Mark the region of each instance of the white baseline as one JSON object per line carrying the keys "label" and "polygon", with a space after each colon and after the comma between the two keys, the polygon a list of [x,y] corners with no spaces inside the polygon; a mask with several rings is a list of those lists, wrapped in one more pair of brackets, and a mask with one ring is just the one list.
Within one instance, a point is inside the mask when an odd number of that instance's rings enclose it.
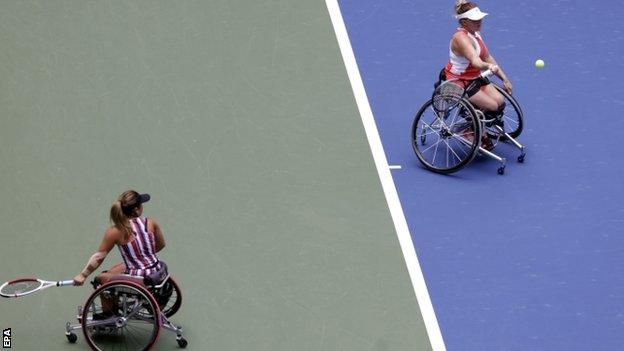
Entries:
{"label": "white baseline", "polygon": [[396,188],[394,184],[380,138],[359,71],[348,35],[337,0],[326,0],[327,6],[357,104],[378,172],[403,254],[431,345],[434,351],[446,351],[442,336],[421,269],[400,202]]}

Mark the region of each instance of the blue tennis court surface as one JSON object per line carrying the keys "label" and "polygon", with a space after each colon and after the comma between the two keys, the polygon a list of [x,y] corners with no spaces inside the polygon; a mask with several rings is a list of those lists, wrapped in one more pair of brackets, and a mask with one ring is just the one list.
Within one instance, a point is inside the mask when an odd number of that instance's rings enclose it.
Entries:
{"label": "blue tennis court surface", "polygon": [[[619,350],[624,343],[624,241],[622,237],[624,217],[622,172],[624,168],[622,144],[624,127],[624,51],[624,7],[617,1],[586,2],[576,1],[480,1],[479,6],[490,15],[484,19],[482,33],[488,47],[514,84],[514,94],[524,109],[525,128],[519,139],[529,149],[525,164],[515,163],[517,152],[512,146],[496,149],[509,160],[505,176],[496,175],[497,162],[481,157],[459,172],[447,177],[425,171],[420,165],[410,146],[410,129],[414,114],[429,96],[438,73],[448,59],[448,42],[458,23],[451,17],[453,1],[409,1],[340,0],[341,10],[389,164],[402,166],[392,172],[446,346],[450,350]],[[547,63],[543,70],[534,69],[533,62],[540,57]]]}

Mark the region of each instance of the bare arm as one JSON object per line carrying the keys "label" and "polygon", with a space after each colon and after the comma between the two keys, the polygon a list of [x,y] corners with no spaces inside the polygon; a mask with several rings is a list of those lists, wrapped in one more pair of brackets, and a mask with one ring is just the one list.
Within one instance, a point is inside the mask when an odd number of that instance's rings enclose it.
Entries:
{"label": "bare arm", "polygon": [[498,70],[497,70],[496,74],[503,82],[504,87],[507,92],[511,94],[513,88],[511,83],[506,75],[500,66],[494,58],[493,56],[489,55],[486,57],[485,61],[494,65],[498,66]]}
{"label": "bare arm", "polygon": [[156,252],[160,252],[166,245],[163,233],[157,222],[154,219],[150,218],[149,221],[148,226],[150,223],[153,228],[153,232],[155,239],[155,246]]}
{"label": "bare arm", "polygon": [[100,266],[104,260],[106,256],[114,246],[118,240],[119,234],[118,229],[112,227],[107,230],[102,239],[102,241],[97,250],[90,258],[87,263],[83,269],[79,274],[74,277],[74,285],[82,285],[88,276]]}

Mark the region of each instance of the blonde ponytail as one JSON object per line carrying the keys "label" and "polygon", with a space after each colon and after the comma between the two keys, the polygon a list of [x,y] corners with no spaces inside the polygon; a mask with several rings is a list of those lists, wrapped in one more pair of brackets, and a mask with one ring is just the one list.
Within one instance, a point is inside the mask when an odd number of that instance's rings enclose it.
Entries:
{"label": "blonde ponytail", "polygon": [[127,242],[130,238],[132,234],[132,228],[129,221],[128,217],[124,213],[122,209],[122,205],[120,200],[116,200],[113,204],[110,211],[110,219],[114,226],[121,230],[124,238],[124,242]]}
{"label": "blonde ponytail", "polygon": [[113,204],[110,211],[110,219],[114,226],[121,230],[124,236],[124,242],[128,242],[133,234],[133,230],[130,224],[130,219],[140,216],[142,209],[142,204],[150,200],[149,194],[140,194],[133,190],[124,191]]}

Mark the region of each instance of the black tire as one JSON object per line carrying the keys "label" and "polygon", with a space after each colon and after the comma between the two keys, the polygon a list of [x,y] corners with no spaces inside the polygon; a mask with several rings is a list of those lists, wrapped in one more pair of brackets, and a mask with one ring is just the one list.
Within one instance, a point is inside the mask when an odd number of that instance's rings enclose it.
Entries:
{"label": "black tire", "polygon": [[188,341],[186,339],[182,338],[178,339],[177,338],[177,342],[180,348],[186,348],[188,344]]}
{"label": "black tire", "polygon": [[[503,95],[506,104],[504,113],[502,119],[502,126],[505,132],[515,139],[522,133],[523,127],[523,112],[519,104],[515,98],[501,87],[496,84],[492,83],[499,93]],[[500,140],[506,140],[505,135],[500,135],[500,132],[492,126],[486,128],[487,130],[488,136],[494,139],[498,138],[500,136]]]}
{"label": "black tire", "polygon": [[[100,351],[115,350],[149,350],[155,343],[159,336],[161,328],[161,318],[152,318],[161,314],[157,303],[151,294],[142,286],[136,283],[127,281],[113,281],[101,286],[91,294],[84,305],[82,319],[82,329],[88,345],[94,350]],[[115,306],[108,314],[103,313],[102,299]]]}
{"label": "black tire", "polygon": [[68,342],[73,344],[77,342],[77,335],[74,333],[68,333],[70,334],[66,334],[66,335]]}
{"label": "black tire", "polygon": [[446,174],[457,172],[476,157],[481,141],[481,124],[474,109],[470,103],[462,99],[458,105],[442,116],[433,108],[431,100],[427,101],[421,108],[416,115],[412,126],[411,137],[412,146],[416,155],[425,168],[437,173]]}

